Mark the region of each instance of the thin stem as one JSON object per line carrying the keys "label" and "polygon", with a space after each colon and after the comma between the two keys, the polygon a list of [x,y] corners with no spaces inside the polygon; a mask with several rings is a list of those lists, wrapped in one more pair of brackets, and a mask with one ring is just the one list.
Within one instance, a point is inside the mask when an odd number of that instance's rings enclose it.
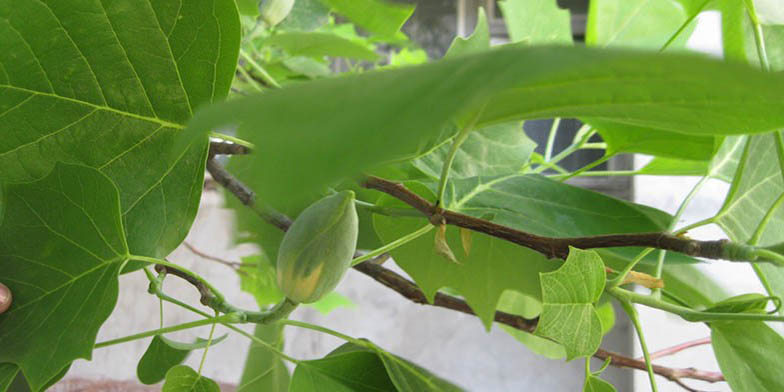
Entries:
{"label": "thin stem", "polygon": [[359,200],[355,200],[356,207],[377,214],[387,216],[421,217],[421,213],[415,209],[409,208],[405,208],[389,207],[381,206],[371,203]]}
{"label": "thin stem", "polygon": [[443,207],[443,204],[447,181],[452,164],[460,147],[467,138],[481,115],[482,111],[481,109],[470,121],[467,125],[463,127],[453,140],[446,159],[443,164],[441,174],[439,181],[437,197],[436,202],[436,206]]}
{"label": "thin stem", "polygon": [[[201,316],[206,318],[210,318],[209,314],[179,300],[170,296],[163,292],[160,284],[160,280],[149,274],[147,276],[151,284],[149,290],[151,294],[155,295],[162,300],[174,304]],[[288,356],[266,342],[229,323],[223,322],[221,325],[252,340],[268,349],[282,358],[296,364],[301,361]]]}
{"label": "thin stem", "polygon": [[187,242],[183,242],[182,245],[192,253],[201,258],[219,263],[227,266],[235,270],[240,268],[244,266],[255,266],[255,263],[247,263],[235,262],[227,260],[214,256],[205,253],[196,248]]}
{"label": "thin stem", "polygon": [[534,172],[538,173],[543,171],[547,169],[551,169],[557,172],[562,175],[565,175],[569,173],[568,171],[558,165],[554,163],[545,161],[540,161],[542,162],[536,162],[540,165],[535,170]]}
{"label": "thin stem", "polygon": [[620,285],[625,281],[626,277],[641,260],[656,248],[647,248],[642,251],[628,264],[625,267],[616,277],[612,279],[607,282],[607,287],[611,288],[616,287]]}
{"label": "thin stem", "polygon": [[[209,334],[207,344],[202,355],[202,356],[198,370],[198,374],[201,375],[203,368],[204,364],[205,364],[208,351],[212,342],[217,323],[213,323]],[[215,315],[216,318],[219,314],[216,310]]]}
{"label": "thin stem", "polygon": [[263,92],[264,90],[263,88],[257,80],[251,76],[245,68],[241,65],[237,66],[238,71],[247,82],[249,84],[256,90],[259,92]]}
{"label": "thin stem", "polygon": [[243,139],[234,136],[212,131],[214,132],[210,132],[210,137],[219,139],[241,145],[250,149],[255,149],[255,145],[252,143]]}
{"label": "thin stem", "polygon": [[723,313],[696,311],[690,308],[666,302],[662,300],[648,295],[644,295],[636,293],[616,287],[607,289],[606,291],[621,301],[627,301],[666,311],[677,315],[687,321],[694,322],[725,321],[743,320],[758,321],[784,321],[784,316],[777,316],[768,314],[746,313]]}
{"label": "thin stem", "polygon": [[338,338],[357,345],[370,348],[373,345],[369,345],[368,342],[358,339],[349,336],[322,326],[312,324],[300,321],[294,320],[286,319],[279,322],[285,325],[290,325],[302,328],[316,331],[331,335]]}
{"label": "thin stem", "polygon": [[670,347],[660,350],[655,352],[650,355],[650,359],[653,360],[659,358],[676,354],[687,349],[704,345],[712,343],[710,337],[703,338],[686,342]]}
{"label": "thin stem", "polygon": [[[597,132],[585,124],[578,133],[578,137],[582,131],[581,137],[565,149],[559,153],[548,162],[552,164],[556,164],[576,151],[582,148],[582,146]],[[536,173],[540,173],[546,169],[546,167],[541,166],[532,172]],[[588,131],[584,131],[584,129],[588,129]]]}
{"label": "thin stem", "polygon": [[592,143],[585,143],[582,147],[582,149],[591,149],[606,150],[607,148],[607,144],[602,142],[594,142]]}
{"label": "thin stem", "polygon": [[545,150],[544,159],[545,161],[549,161],[551,159],[554,146],[558,129],[560,125],[561,119],[562,118],[558,117],[553,119],[552,125],[549,133]]}
{"label": "thin stem", "polygon": [[627,176],[632,176],[640,174],[639,171],[633,170],[618,170],[616,171],[591,171],[585,172],[580,174],[581,177],[597,177],[604,176],[608,177]]}
{"label": "thin stem", "polygon": [[423,235],[432,230],[434,226],[428,223],[427,225],[415,231],[397,239],[364,255],[363,255],[352,260],[352,266],[371,259],[388,252],[409,242]]}
{"label": "thin stem", "polygon": [[[680,220],[686,210],[687,207],[693,199],[709,180],[709,176],[703,176],[692,188],[685,198],[682,201],[678,209],[670,222],[667,231],[673,231]],[[664,263],[666,258],[666,250],[660,250],[658,257],[656,267],[654,271],[654,278],[661,279],[664,267]],[[657,288],[653,288],[650,294],[657,298],[661,298],[661,289]]]}
{"label": "thin stem", "polygon": [[710,217],[688,225],[673,232],[673,234],[678,235],[685,233],[696,228],[716,223],[716,217]]}
{"label": "thin stem", "polygon": [[652,391],[657,392],[657,388],[651,358],[644,335],[637,311],[633,304],[629,301],[620,301],[623,308],[632,322],[635,329],[636,330],[645,361]]}
{"label": "thin stem", "polygon": [[233,323],[238,321],[236,315],[232,314],[228,314],[222,316],[204,319],[163,328],[161,328],[132,335],[95,344],[94,348],[101,348],[133,341],[157,335],[179,331],[217,323]]}
{"label": "thin stem", "polygon": [[754,1],[745,1],[746,6],[753,26],[755,42],[758,56],[762,69],[770,72],[771,68],[768,58],[764,39],[764,35],[761,24],[757,16]]}
{"label": "thin stem", "polygon": [[244,50],[240,49],[240,56],[246,60],[259,74],[263,81],[269,85],[275,88],[279,88],[281,87],[267,71],[247,53]]}
{"label": "thin stem", "polygon": [[766,292],[770,296],[777,296],[773,289],[772,285],[771,285],[767,276],[761,269],[759,264],[755,263],[752,263],[752,268],[763,286]]}
{"label": "thin stem", "polygon": [[784,266],[784,256],[776,252],[771,251],[766,249],[755,249],[752,254],[754,256],[760,259],[759,261],[766,261],[771,262],[780,266]]}
{"label": "thin stem", "polygon": [[608,154],[592,162],[569,174],[565,176],[556,176],[559,182],[563,182],[573,177],[578,176],[583,173],[588,171],[593,168],[598,166],[612,158],[615,154]]}

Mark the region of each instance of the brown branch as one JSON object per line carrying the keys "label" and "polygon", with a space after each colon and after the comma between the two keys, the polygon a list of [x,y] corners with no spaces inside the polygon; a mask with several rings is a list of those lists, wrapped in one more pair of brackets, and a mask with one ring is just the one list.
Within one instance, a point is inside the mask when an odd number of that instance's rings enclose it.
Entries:
{"label": "brown branch", "polygon": [[[472,315],[476,315],[468,304],[461,299],[437,292],[433,304],[428,303],[424,293],[417,285],[398,274],[381,266],[379,260],[384,260],[390,256],[385,254],[352,267],[387,287],[397,292],[407,299],[418,304],[442,307]],[[721,373],[698,370],[693,368],[671,368],[657,365],[653,365],[654,372],[688,389],[681,381],[682,377],[710,382],[717,382],[725,380]],[[538,319],[526,319],[521,316],[499,311],[495,312],[494,321],[529,333],[535,330]],[[647,371],[646,364],[642,361],[604,350],[600,348],[593,356],[601,360],[611,359],[611,364],[618,367],[626,367],[643,371]],[[218,182],[232,184],[232,188],[226,187],[242,202],[245,195],[253,195],[253,193],[211,159],[213,167],[219,168],[223,180]],[[428,207],[428,202],[412,192],[404,192],[402,200],[413,207],[422,210],[418,207]],[[284,231],[290,226],[291,220],[286,217],[289,223],[277,227]],[[231,189],[242,188],[237,194]],[[388,183],[398,187],[398,184]],[[208,160],[208,168],[211,166]]]}
{"label": "brown branch", "polygon": [[154,268],[156,272],[161,273],[174,275],[184,280],[193,286],[199,291],[200,297],[200,301],[203,305],[210,306],[216,297],[210,288],[192,276],[178,269],[158,264]]}
{"label": "brown branch", "polygon": [[727,240],[709,241],[699,241],[664,233],[635,233],[563,238],[540,236],[467,215],[439,208],[425,199],[414,193],[401,184],[376,177],[370,176],[365,178],[361,185],[366,188],[381,191],[400,200],[418,210],[434,224],[445,223],[484,233],[537,251],[551,258],[566,259],[570,246],[583,249],[618,247],[647,247],[674,251],[693,256],[714,259],[725,259],[727,256],[723,250]]}
{"label": "brown branch", "polygon": [[250,208],[259,215],[262,219],[284,231],[290,226],[292,222],[290,218],[269,208],[265,208],[256,204],[255,199],[255,193],[225,170],[212,156],[207,160],[207,169],[215,181],[223,186],[245,205]]}
{"label": "brown branch", "polygon": [[238,144],[229,142],[221,141],[210,141],[209,156],[212,157],[216,155],[243,155],[248,154],[252,151],[248,147]]}
{"label": "brown branch", "polygon": [[183,242],[182,245],[186,248],[192,253],[204,259],[214,261],[227,266],[235,270],[241,268],[244,264],[239,262],[235,262],[227,260],[207,254],[199,250],[187,242]]}

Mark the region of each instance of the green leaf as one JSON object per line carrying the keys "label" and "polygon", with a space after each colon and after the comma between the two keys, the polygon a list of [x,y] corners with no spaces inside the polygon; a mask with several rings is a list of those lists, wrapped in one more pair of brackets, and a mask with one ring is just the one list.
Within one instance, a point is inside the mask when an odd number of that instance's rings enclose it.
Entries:
{"label": "green leaf", "polygon": [[8,389],[12,382],[19,372],[18,366],[10,363],[0,363],[0,391],[4,392]]}
{"label": "green leaf", "polygon": [[29,181],[45,176],[57,161],[79,163],[99,169],[112,179],[121,192],[121,210],[130,248],[134,253],[160,257],[168,255],[184,238],[195,216],[200,195],[207,148],[206,139],[173,149],[174,142],[193,112],[200,106],[222,100],[229,90],[236,64],[240,32],[236,6],[232,0],[161,1],[141,4],[128,0],[115,1],[109,4],[94,2],[76,7],[67,2],[23,2],[0,0],[0,42],[4,43],[0,57],[0,112],[3,116],[0,129],[0,181]]}
{"label": "green leaf", "polygon": [[713,349],[722,372],[733,391],[741,392],[752,391],[773,391],[784,390],[784,379],[780,371],[780,365],[784,360],[784,339],[775,331],[762,322],[748,321],[737,321],[733,322],[711,323],[711,338]]}
{"label": "green leaf", "polygon": [[0,317],[0,347],[0,363],[13,363],[19,366],[34,391],[39,390],[75,358],[90,358],[98,329],[114,308],[118,292],[117,274],[129,255],[122,225],[119,196],[116,188],[107,177],[94,169],[82,166],[57,164],[49,176],[33,183],[4,186],[4,215],[0,229],[0,256],[3,266],[0,270],[0,279],[14,292],[14,305]]}
{"label": "green leaf", "polygon": [[400,67],[410,65],[418,65],[426,63],[428,60],[427,52],[421,49],[414,49],[404,48],[397,52],[392,52],[390,55],[389,63],[386,67]]}
{"label": "green leaf", "polygon": [[[171,368],[184,362],[192,350],[195,350],[207,347],[208,340],[199,338],[195,342],[186,344],[172,341],[161,335],[155,335],[153,339],[137,365],[137,377],[143,384],[150,385],[155,384],[165,379],[167,373]],[[215,345],[225,339],[228,335],[223,336],[212,340],[211,345]]]}
{"label": "green leaf", "polygon": [[338,13],[344,16],[353,22],[369,31],[382,36],[391,36],[398,32],[403,25],[413,13],[414,6],[402,3],[391,2],[384,0],[320,0],[325,4],[329,6]]}
{"label": "green leaf", "polygon": [[[550,359],[561,359],[565,357],[566,353],[563,346],[552,341],[504,324],[498,324],[503,330],[535,353]],[[498,310],[517,315],[530,319],[536,318],[541,314],[542,306],[540,301],[529,296],[524,295],[514,291],[508,290],[503,293],[498,304]]]}
{"label": "green leaf", "polygon": [[291,392],[330,391],[339,392],[358,391],[388,391],[393,392],[397,390],[387,374],[384,362],[373,352],[348,343],[347,343],[320,359],[300,362],[293,373],[289,390]]}
{"label": "green leaf", "polygon": [[550,44],[567,45],[572,45],[571,19],[569,11],[558,7],[556,0],[505,0],[499,2],[510,38],[512,42],[528,45],[546,45]]}
{"label": "green leaf", "polygon": [[330,313],[334,310],[342,307],[345,308],[352,308],[356,306],[351,300],[351,299],[337,292],[332,291],[314,303],[306,304],[304,305],[317,310],[320,314],[326,315]]}
{"label": "green leaf", "polygon": [[596,376],[591,375],[586,378],[583,389],[583,392],[615,392],[616,390],[613,385],[606,381]]}
{"label": "green leaf", "polygon": [[162,388],[162,392],[220,392],[220,388],[217,383],[209,378],[202,376],[188,366],[182,365],[171,368],[166,374],[166,380]]}
{"label": "green leaf", "polygon": [[578,357],[591,356],[600,346],[602,335],[602,324],[594,306],[604,290],[605,278],[604,264],[596,252],[571,248],[565,263],[556,271],[541,274],[543,308],[535,334],[552,339],[562,344],[565,348],[567,361]]}
{"label": "green leaf", "polygon": [[[255,266],[243,266],[237,270],[240,280],[241,290],[254,296],[259,308],[264,308],[279,302],[285,297],[277,285],[276,269],[264,251],[258,255],[243,257],[242,260],[243,264],[255,264]],[[265,221],[260,223],[269,225]]]}
{"label": "green leaf", "polygon": [[586,44],[590,46],[607,47],[627,47],[656,50],[662,48],[683,25],[689,22],[670,48],[684,48],[687,41],[696,24],[696,19],[690,22],[690,18],[695,15],[676,0],[595,0],[590,2],[586,31]]}
{"label": "green leaf", "polygon": [[240,14],[255,17],[259,15],[260,10],[259,6],[260,0],[235,0]]}
{"label": "green leaf", "polygon": [[701,161],[672,158],[654,157],[649,163],[634,173],[641,175],[654,175],[677,176],[704,176],[708,171],[709,161]]}
{"label": "green leaf", "polygon": [[[17,366],[16,376],[17,377],[13,378],[8,387],[7,391],[12,392],[29,392],[33,390]],[[65,376],[69,370],[71,365],[70,364],[66,366],[57,374],[44,384],[41,390],[48,390]],[[4,391],[1,387],[0,390]]]}
{"label": "green leaf", "polygon": [[[514,122],[491,126],[471,132],[458,150],[451,167],[450,178],[463,178],[479,176],[491,176],[518,173],[528,162],[530,156],[537,145],[524,133],[521,122]],[[447,142],[434,151],[413,161],[414,166],[428,176],[435,179],[440,178],[441,170],[451,148],[451,142]]]}
{"label": "green leaf", "polygon": [[477,22],[473,32],[469,37],[465,38],[459,36],[455,38],[444,56],[445,58],[480,52],[490,49],[490,34],[487,17],[486,17],[484,9],[480,7],[477,13]]}
{"label": "green leaf", "polygon": [[312,31],[327,23],[329,19],[329,8],[318,0],[296,0],[294,6],[287,17],[276,27],[285,31]]}
{"label": "green leaf", "polygon": [[507,47],[429,64],[313,81],[213,106],[199,112],[191,125],[190,136],[203,135],[210,130],[228,124],[239,124],[238,135],[255,143],[259,153],[247,157],[253,174],[249,184],[255,187],[261,198],[276,206],[284,206],[322,186],[388,161],[416,155],[420,146],[441,132],[451,120],[483,109],[476,128],[519,119],[560,116],[604,118],[629,125],[697,135],[734,134],[766,131],[784,125],[784,107],[778,87],[784,83],[784,75],[765,73],[740,65],[720,62],[701,57],[681,55],[662,56],[637,52],[544,47],[534,48]]}
{"label": "green leaf", "polygon": [[312,79],[330,76],[332,72],[327,65],[312,58],[299,56],[284,59],[282,63],[286,68]]}
{"label": "green leaf", "polygon": [[[590,118],[583,119],[597,130],[607,145],[606,154],[629,153],[641,153],[664,157],[691,160],[708,160],[712,158],[718,149],[721,139],[714,136],[690,135],[675,132],[659,130],[616,123]],[[678,148],[673,148],[673,140],[678,140]]]}
{"label": "green leaf", "polygon": [[706,312],[725,313],[741,313],[745,312],[760,313],[765,313],[765,310],[768,304],[771,300],[771,297],[756,293],[751,293],[749,294],[744,294],[732,297],[717,303],[713,306],[705,310]]}
{"label": "green leaf", "polygon": [[[597,0],[590,3],[586,33],[586,45],[598,47],[620,47],[659,50],[678,32],[677,38],[667,49],[684,49],[687,41],[696,24],[696,19],[690,19],[693,15],[676,0]],[[621,124],[603,119],[583,119],[588,123],[597,128],[608,146],[607,153],[642,153],[665,157],[692,160],[707,160],[711,158],[720,140],[712,136],[696,135],[688,135]],[[673,149],[671,143],[674,137],[679,140],[679,148]]]}
{"label": "green leaf", "polygon": [[[716,221],[732,241],[745,243],[750,240],[764,216],[784,190],[781,168],[776,150],[777,139],[774,133],[743,138],[745,147],[733,182],[724,204],[716,216]],[[784,297],[784,268],[775,265],[762,263],[757,265],[758,270],[766,280],[772,295]],[[763,246],[772,245],[784,241],[784,233],[777,229],[784,223],[784,209],[778,208],[772,215],[766,230],[761,235],[758,245]]]}
{"label": "green leaf", "polygon": [[[549,261],[542,255],[527,248],[480,233],[472,233],[472,245],[470,253],[466,255],[462,246],[458,227],[448,227],[446,231],[447,242],[456,255],[458,263],[451,262],[434,252],[435,231],[424,235],[392,251],[392,256],[396,263],[410,275],[422,289],[429,301],[433,302],[436,292],[443,287],[450,287],[459,291],[489,330],[492,323],[498,299],[505,290],[510,289],[538,298],[540,290],[538,272],[551,270],[557,268],[557,264]],[[374,215],[374,226],[378,235],[384,243],[388,243],[430,224],[426,219],[391,217]],[[406,183],[412,189],[432,201],[435,197],[434,193],[418,183]],[[386,195],[381,197],[378,203],[383,206],[400,207],[405,205],[401,202]]]}
{"label": "green leaf", "polygon": [[[286,366],[279,356],[267,347],[252,342],[247,356],[241,380],[237,389],[238,392],[285,392],[289,390],[290,375]],[[283,346],[283,326],[279,324],[255,325],[254,336],[268,343],[275,348],[282,350]]]}
{"label": "green leaf", "polygon": [[612,329],[615,324],[615,311],[610,300],[600,303],[595,307],[601,323],[602,329],[602,335],[606,335]]}
{"label": "green leaf", "polygon": [[460,388],[438,377],[426,370],[404,359],[387,352],[375,346],[375,351],[384,364],[386,371],[396,387],[398,391],[422,391],[457,392],[462,390]]}
{"label": "green leaf", "polygon": [[371,49],[355,42],[330,33],[316,32],[284,32],[272,36],[264,40],[262,44],[279,47],[294,56],[301,56],[320,57],[329,56],[350,58],[371,61],[377,61],[381,57]]}

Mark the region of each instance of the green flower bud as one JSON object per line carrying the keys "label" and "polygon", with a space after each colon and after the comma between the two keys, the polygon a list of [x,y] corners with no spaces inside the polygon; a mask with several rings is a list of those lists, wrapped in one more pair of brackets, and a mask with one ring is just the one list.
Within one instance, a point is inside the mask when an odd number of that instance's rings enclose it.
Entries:
{"label": "green flower bud", "polygon": [[358,234],[358,220],[354,200],[354,193],[350,191],[344,191],[324,198],[311,205],[300,214],[285,234],[278,253],[277,264],[277,279],[279,287],[290,300],[299,303],[308,303],[315,302],[335,288],[350,265],[356,249]]}

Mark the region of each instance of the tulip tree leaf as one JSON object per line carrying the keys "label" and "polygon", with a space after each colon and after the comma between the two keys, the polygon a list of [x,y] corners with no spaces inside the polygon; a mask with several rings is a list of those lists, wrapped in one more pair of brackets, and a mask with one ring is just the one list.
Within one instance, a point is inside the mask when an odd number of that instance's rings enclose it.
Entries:
{"label": "tulip tree leaf", "polygon": [[[285,392],[289,390],[290,376],[288,369],[280,357],[266,346],[257,343],[251,342],[241,379],[237,391],[242,392]],[[279,350],[283,350],[283,325],[274,323],[265,325],[255,325],[254,336],[266,342]]]}
{"label": "tulip tree leaf", "polygon": [[714,352],[720,368],[733,391],[743,392],[760,391],[775,391],[784,389],[784,378],[779,370],[779,366],[784,360],[784,338],[763,322],[755,321],[734,321],[732,322],[711,323],[711,340]]}
{"label": "tulip tree leaf", "polygon": [[[744,150],[737,171],[728,194],[722,207],[714,218],[731,240],[744,243],[749,241],[767,212],[772,208],[777,199],[784,191],[784,183],[780,164],[776,149],[778,141],[775,134],[742,137]],[[758,245],[766,246],[784,242],[784,233],[778,229],[784,222],[784,210],[779,208],[774,211],[766,228],[760,237]],[[784,297],[784,268],[771,264],[762,263],[757,265],[759,273],[764,276],[772,295]]]}
{"label": "tulip tree leaf", "polygon": [[130,248],[136,254],[165,257],[182,241],[194,219],[200,196],[207,147],[205,141],[175,147],[175,140],[192,114],[199,106],[222,100],[227,95],[234,73],[239,45],[240,27],[234,0],[155,1],[138,3],[130,0],[76,4],[64,2],[0,0],[0,91],[0,135],[0,181],[29,181],[45,176],[57,161],[83,164],[99,169],[112,179],[121,192],[121,209]]}
{"label": "tulip tree leaf", "polygon": [[33,390],[38,391],[75,358],[90,358],[98,329],[114,308],[118,292],[118,272],[129,256],[122,225],[118,190],[106,176],[94,169],[82,166],[57,164],[50,174],[37,182],[4,186],[4,201],[5,216],[0,227],[0,279],[14,292],[14,305],[0,317],[0,363],[13,363],[18,365]]}
{"label": "tulip tree leaf", "polygon": [[604,264],[596,252],[571,248],[565,263],[556,271],[540,274],[542,285],[542,296],[543,308],[535,334],[552,339],[564,346],[567,360],[592,355],[600,346],[602,335],[602,324],[594,306],[604,290],[605,276]]}
{"label": "tulip tree leaf", "polygon": [[583,392],[615,392],[616,390],[614,386],[610,383],[598,377],[598,376],[591,375],[586,378],[583,389]]}
{"label": "tulip tree leaf", "polygon": [[329,19],[329,8],[319,0],[296,0],[293,7],[288,15],[277,27],[287,31],[312,31],[327,23]]}
{"label": "tulip tree leaf", "polygon": [[19,372],[19,368],[15,365],[10,363],[0,363],[0,391],[5,392],[11,384]]}
{"label": "tulip tree leaf", "polygon": [[[541,176],[513,174],[493,177],[475,177],[451,180],[445,196],[445,205],[449,209],[476,217],[491,216],[493,222],[538,235],[558,237],[585,236],[626,232],[653,232],[665,230],[672,217],[660,211],[612,198],[602,194],[554,181]],[[417,283],[432,302],[438,288],[449,287],[458,291],[488,327],[491,323],[499,298],[504,290],[512,289],[538,300],[542,298],[538,273],[551,271],[559,267],[557,262],[548,260],[537,252],[506,241],[479,233],[472,233],[472,250],[466,256],[457,227],[448,227],[446,231],[447,242],[457,258],[458,263],[449,262],[434,252],[434,232],[426,234],[392,251],[393,258]],[[374,215],[374,226],[383,243],[389,243],[430,223],[423,219],[392,217]],[[691,296],[694,284],[688,281],[679,286],[680,273],[668,273],[675,264],[695,263],[694,258],[674,253],[667,256],[664,278],[667,286],[671,282],[678,294]],[[614,268],[621,268],[637,255],[640,249],[604,249],[599,253],[612,259]],[[432,182],[426,186],[408,181],[407,186],[427,199],[435,200],[434,191],[436,184]],[[387,206],[403,207],[403,203],[383,195],[377,203]],[[642,261],[655,265],[655,257]],[[704,278],[706,286],[711,281]]]}
{"label": "tulip tree leaf", "polygon": [[[644,49],[658,51],[672,39],[666,50],[684,49],[687,41],[697,23],[692,14],[676,0],[649,1],[645,0],[597,0],[590,3],[586,33],[586,45],[597,47],[620,47]],[[607,153],[642,153],[665,157],[692,160],[707,160],[711,158],[720,140],[714,136],[696,135],[685,135],[677,133],[627,125],[601,119],[587,118],[583,120],[596,128],[608,146]],[[679,139],[679,148],[673,149],[671,142],[675,138]]]}
{"label": "tulip tree leaf", "polygon": [[[503,175],[517,173],[526,165],[536,145],[525,133],[520,122],[513,122],[491,126],[471,132],[458,150],[450,170],[450,178],[460,178],[475,177],[481,175],[488,176]],[[432,152],[414,160],[414,166],[430,177],[436,179],[440,177],[442,167],[451,148],[451,142],[447,142]]]}
{"label": "tulip tree leaf", "polygon": [[[446,241],[457,257],[458,263],[447,260],[433,250],[436,229],[392,251],[392,257],[417,283],[421,287],[428,299],[432,302],[437,291],[443,287],[450,287],[458,291],[477,314],[488,329],[491,325],[498,301],[504,290],[512,289],[538,298],[539,286],[538,272],[551,270],[557,268],[557,264],[549,261],[539,253],[506,241],[477,232],[472,233],[472,244],[470,253],[466,255],[460,237],[458,227],[446,227]],[[388,243],[430,224],[426,219],[391,217],[374,215],[374,226],[378,235],[384,243]],[[417,183],[406,184],[425,197],[434,200],[434,193]],[[404,203],[383,195],[378,203],[385,206],[403,207]]]}
{"label": "tulip tree leaf", "polygon": [[514,0],[505,0],[499,2],[510,38],[512,42],[528,45],[545,45],[550,44],[569,45],[573,43],[571,28],[571,17],[568,10],[559,8],[555,0],[528,0],[524,1]]}
{"label": "tulip tree leaf", "polygon": [[353,22],[369,31],[382,36],[391,36],[398,32],[403,25],[413,13],[414,6],[407,4],[398,2],[383,0],[319,0],[324,4],[330,6],[333,10],[349,19]]}
{"label": "tulip tree leaf", "polygon": [[654,50],[659,50],[686,24],[684,29],[668,47],[680,49],[684,47],[696,24],[696,19],[691,19],[694,15],[690,9],[682,6],[678,0],[660,0],[656,1],[640,0],[595,0],[590,2],[585,39],[587,45],[602,47],[627,47]]}
{"label": "tulip tree leaf", "polygon": [[416,156],[421,145],[441,132],[452,121],[461,122],[479,111],[476,128],[517,120],[560,116],[600,118],[640,127],[704,136],[762,132],[784,126],[784,103],[779,98],[784,75],[759,71],[743,65],[721,62],[699,56],[680,54],[662,55],[632,51],[563,47],[522,47],[512,46],[427,64],[319,80],[211,106],[199,112],[191,123],[190,137],[203,137],[209,130],[228,124],[239,124],[238,135],[255,143],[259,153],[248,157],[252,175],[248,182],[263,200],[278,207],[290,205],[333,181],[351,176],[390,160]]}
{"label": "tulip tree leaf", "polygon": [[378,356],[372,352],[347,343],[321,359],[300,362],[293,373],[289,390],[291,392],[298,392],[326,390],[338,392],[359,391],[386,391],[393,392],[397,390],[385,371],[384,364]]}
{"label": "tulip tree leaf", "polygon": [[450,47],[444,56],[445,58],[462,55],[481,52],[490,49],[490,34],[487,17],[486,17],[484,9],[480,7],[478,10],[477,23],[472,33],[469,37],[465,38],[459,36],[454,39]]}
{"label": "tulip tree leaf", "polygon": [[220,387],[216,382],[209,378],[202,376],[188,366],[183,365],[179,365],[170,369],[166,374],[166,380],[162,388],[162,392],[220,392]]}
{"label": "tulip tree leaf", "polygon": [[334,34],[319,32],[284,32],[272,36],[264,40],[262,44],[278,47],[284,50],[289,54],[293,56],[299,56],[322,57],[329,56],[351,58],[370,61],[376,61],[380,59],[380,56],[366,46],[354,42]]}
{"label": "tulip tree leaf", "polygon": [[208,341],[210,346],[215,345],[226,339],[229,335],[225,335],[211,340],[211,342],[206,339],[198,338],[193,343],[182,343],[171,340],[161,335],[156,335],[141,358],[137,367],[137,377],[144,384],[149,385],[157,383],[165,379],[167,371],[173,367],[180,364],[187,358],[191,351],[204,348],[208,346]]}
{"label": "tulip tree leaf", "polygon": [[336,392],[361,391],[424,391],[443,392],[460,391],[461,389],[443,380],[424,369],[408,361],[389,353],[374,345],[370,348],[361,347],[351,343],[347,343],[334,350],[322,359],[300,362],[295,370],[289,391],[294,392],[327,390]]}

